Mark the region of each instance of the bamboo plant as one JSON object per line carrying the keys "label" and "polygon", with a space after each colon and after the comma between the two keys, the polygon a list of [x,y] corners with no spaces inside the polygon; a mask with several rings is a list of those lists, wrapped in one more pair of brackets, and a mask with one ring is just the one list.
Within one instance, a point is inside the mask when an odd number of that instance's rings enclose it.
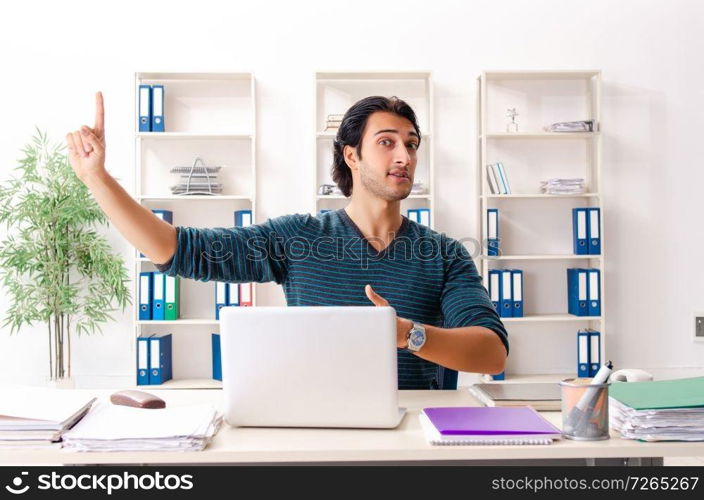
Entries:
{"label": "bamboo plant", "polygon": [[128,286],[128,272],[121,257],[112,253],[106,239],[95,231],[102,226],[109,226],[107,219],[84,185],[74,174],[62,145],[49,145],[46,134],[38,130],[32,141],[22,150],[23,156],[15,169],[20,175],[0,184],[0,224],[6,227],[7,235],[0,245],[0,282],[5,288],[10,301],[3,327],[11,326],[10,335],[19,332],[22,327],[37,322],[45,323],[48,331],[49,365],[49,380],[71,379],[71,332],[78,335],[102,332],[100,325],[113,317],[109,314],[117,310],[111,306],[116,301],[122,310],[131,302]]}

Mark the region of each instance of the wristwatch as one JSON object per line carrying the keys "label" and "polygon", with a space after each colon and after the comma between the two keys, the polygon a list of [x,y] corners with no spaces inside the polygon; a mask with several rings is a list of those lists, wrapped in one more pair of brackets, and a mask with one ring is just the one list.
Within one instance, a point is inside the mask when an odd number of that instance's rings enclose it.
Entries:
{"label": "wristwatch", "polygon": [[414,352],[418,352],[422,348],[426,341],[426,333],[425,329],[423,325],[419,323],[413,322],[412,327],[409,331],[407,335],[407,350]]}

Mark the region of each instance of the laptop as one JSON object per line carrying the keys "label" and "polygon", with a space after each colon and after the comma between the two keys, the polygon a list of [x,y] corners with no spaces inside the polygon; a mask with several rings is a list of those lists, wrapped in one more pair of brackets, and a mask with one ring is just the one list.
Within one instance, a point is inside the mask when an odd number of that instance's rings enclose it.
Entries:
{"label": "laptop", "polygon": [[392,307],[227,307],[220,310],[221,350],[225,421],[234,426],[276,427],[375,428],[393,428],[399,425],[406,410],[398,407],[396,328],[396,313]]}
{"label": "laptop", "polygon": [[487,406],[532,406],[535,410],[550,411],[561,411],[561,392],[559,383],[554,383],[482,383],[473,385],[468,389],[478,400]]}

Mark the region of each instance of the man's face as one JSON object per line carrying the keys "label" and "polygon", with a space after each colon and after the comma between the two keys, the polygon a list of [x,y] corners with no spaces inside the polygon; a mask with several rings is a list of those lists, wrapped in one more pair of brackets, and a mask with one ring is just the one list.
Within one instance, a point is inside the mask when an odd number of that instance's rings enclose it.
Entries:
{"label": "man's face", "polygon": [[410,194],[417,162],[417,151],[420,139],[410,121],[393,113],[385,112],[375,112],[369,116],[361,145],[361,160],[354,152],[355,164],[357,168],[353,168],[354,187],[361,185],[363,189],[380,198],[389,201],[396,201],[404,199]]}

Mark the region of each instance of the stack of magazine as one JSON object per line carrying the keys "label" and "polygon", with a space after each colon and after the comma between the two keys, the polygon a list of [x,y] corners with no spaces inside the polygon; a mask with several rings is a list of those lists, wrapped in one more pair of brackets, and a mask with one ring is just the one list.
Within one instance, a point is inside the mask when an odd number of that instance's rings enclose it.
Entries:
{"label": "stack of magazine", "polygon": [[414,195],[422,194],[426,194],[427,190],[423,182],[421,181],[414,181],[413,186],[412,184],[411,194],[416,194]]}
{"label": "stack of magazine", "polygon": [[585,192],[585,180],[582,178],[568,178],[564,179],[560,178],[552,178],[541,182],[541,190],[543,194],[559,195],[580,194]]}
{"label": "stack of magazine", "polygon": [[337,130],[341,126],[342,120],[344,115],[340,114],[329,114],[327,115],[325,131],[332,130]]}
{"label": "stack of magazine", "polygon": [[180,166],[174,167],[169,171],[172,173],[180,174],[180,182],[175,185],[171,186],[171,190],[174,195],[214,195],[222,193],[222,184],[218,182],[217,175],[221,168],[220,166],[206,166],[200,158],[196,158],[192,166]]}
{"label": "stack of magazine", "polygon": [[548,132],[592,132],[598,129],[595,120],[578,120],[580,121],[559,122],[543,127],[544,130]]}

